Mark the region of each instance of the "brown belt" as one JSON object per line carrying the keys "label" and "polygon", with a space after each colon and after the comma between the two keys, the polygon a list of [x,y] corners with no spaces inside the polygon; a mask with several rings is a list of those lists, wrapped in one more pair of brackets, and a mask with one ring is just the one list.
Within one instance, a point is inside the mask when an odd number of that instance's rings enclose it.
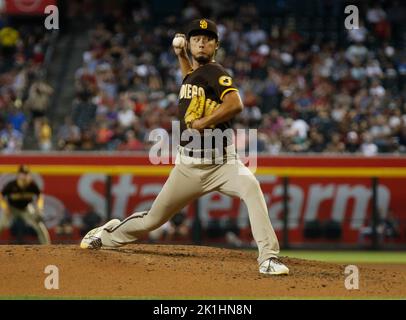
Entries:
{"label": "brown belt", "polygon": [[[181,147],[181,154],[185,156],[190,157],[201,159],[214,159],[219,157],[220,156],[220,152],[217,148],[213,149],[191,149],[183,147]],[[227,151],[225,147],[223,147],[223,151],[222,156],[224,157],[227,155]]]}

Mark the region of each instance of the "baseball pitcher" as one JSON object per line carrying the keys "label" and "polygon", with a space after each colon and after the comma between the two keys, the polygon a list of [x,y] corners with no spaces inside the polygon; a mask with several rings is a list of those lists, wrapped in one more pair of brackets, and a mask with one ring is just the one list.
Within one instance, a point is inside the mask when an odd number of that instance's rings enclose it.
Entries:
{"label": "baseball pitcher", "polygon": [[[259,250],[258,260],[260,273],[276,275],[289,273],[289,269],[277,258],[279,251],[278,240],[270,221],[265,200],[258,181],[252,173],[239,159],[234,146],[231,132],[232,120],[244,108],[241,99],[233,80],[223,67],[214,60],[219,44],[217,26],[212,20],[201,19],[192,21],[185,34],[177,34],[173,41],[174,50],[179,62],[183,77],[183,81],[179,95],[179,120],[181,124],[181,137],[176,158],[176,163],[161,191],[148,211],[134,213],[123,221],[114,219],[101,226],[90,231],[81,241],[81,249],[98,249],[102,247],[117,247],[133,242],[143,235],[161,226],[190,202],[210,192],[217,191],[230,196],[242,199],[247,206],[253,235]],[[191,62],[188,56],[188,49],[191,56]]]}

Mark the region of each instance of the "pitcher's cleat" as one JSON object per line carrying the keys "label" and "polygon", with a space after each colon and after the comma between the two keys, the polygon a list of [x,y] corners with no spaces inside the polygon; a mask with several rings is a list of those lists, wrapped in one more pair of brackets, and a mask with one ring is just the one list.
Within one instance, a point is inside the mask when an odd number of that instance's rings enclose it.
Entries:
{"label": "pitcher's cleat", "polygon": [[82,240],[79,246],[83,249],[100,249],[102,246],[101,234],[104,229],[107,229],[115,226],[119,224],[121,220],[117,219],[113,219],[108,222],[102,226],[100,227],[95,228],[88,232]]}
{"label": "pitcher's cleat", "polygon": [[276,275],[287,275],[289,274],[289,270],[278,258],[274,257],[268,259],[261,264],[259,268],[259,272],[263,274]]}

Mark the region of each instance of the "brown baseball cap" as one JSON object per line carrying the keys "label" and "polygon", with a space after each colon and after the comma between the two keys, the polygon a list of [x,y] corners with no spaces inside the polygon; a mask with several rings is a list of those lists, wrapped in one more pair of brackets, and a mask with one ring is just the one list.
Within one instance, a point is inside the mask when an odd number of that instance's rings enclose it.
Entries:
{"label": "brown baseball cap", "polygon": [[219,37],[218,34],[218,30],[216,24],[216,23],[211,20],[202,18],[204,19],[197,19],[192,21],[189,25],[187,29],[187,39],[189,40],[191,36],[201,34],[208,34],[214,36],[217,41]]}
{"label": "brown baseball cap", "polygon": [[30,172],[29,168],[25,165],[20,165],[18,171],[18,173],[22,173],[26,174],[30,173]]}

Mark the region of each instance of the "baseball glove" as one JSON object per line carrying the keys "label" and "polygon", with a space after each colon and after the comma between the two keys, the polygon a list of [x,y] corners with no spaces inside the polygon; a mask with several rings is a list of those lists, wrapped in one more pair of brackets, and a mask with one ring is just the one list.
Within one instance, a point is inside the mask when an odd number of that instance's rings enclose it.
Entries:
{"label": "baseball glove", "polygon": [[[185,115],[185,122],[188,128],[192,128],[192,123],[197,119],[211,115],[219,106],[217,102],[210,99],[207,99],[203,96],[198,97],[196,96],[192,98]],[[212,128],[216,127],[213,124],[211,127]]]}
{"label": "baseball glove", "polygon": [[191,101],[186,111],[184,118],[185,123],[188,129],[192,127],[193,120],[194,121],[198,119],[199,119],[203,116],[205,109],[205,97],[203,96],[194,96],[191,100]]}
{"label": "baseball glove", "polygon": [[219,106],[219,104],[215,101],[210,100],[212,99],[206,99],[204,113],[204,117],[211,115]]}

